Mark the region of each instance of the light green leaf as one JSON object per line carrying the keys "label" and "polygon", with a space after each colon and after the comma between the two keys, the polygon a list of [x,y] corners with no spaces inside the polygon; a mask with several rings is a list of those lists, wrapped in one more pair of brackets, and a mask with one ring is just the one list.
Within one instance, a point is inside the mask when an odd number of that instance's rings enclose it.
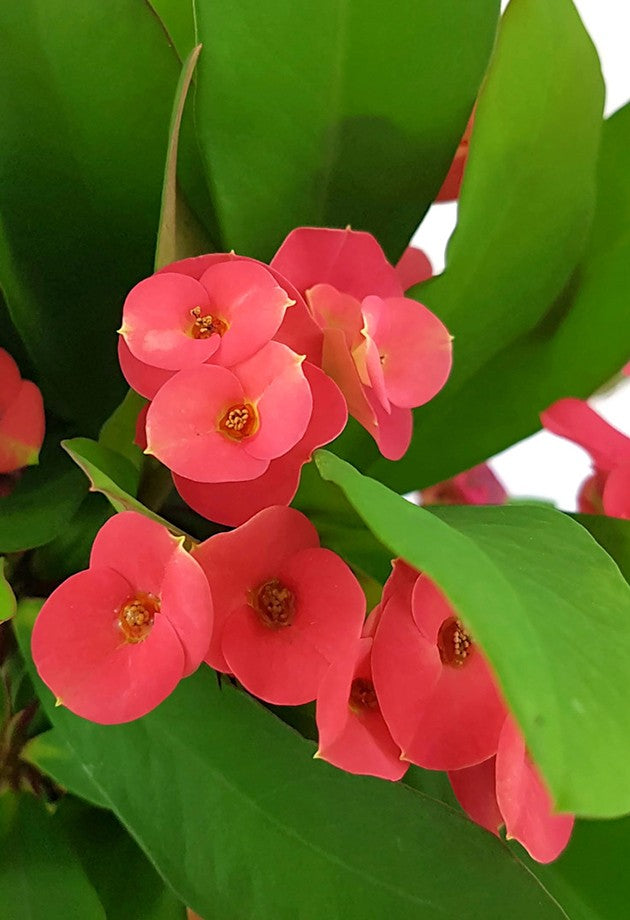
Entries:
{"label": "light green leaf", "polygon": [[487,654],[508,703],[519,722],[533,756],[545,776],[558,809],[588,816],[611,817],[630,811],[630,649],[619,643],[619,624],[630,615],[630,588],[613,562],[582,527],[560,512],[540,507],[443,507],[430,512],[411,504],[331,454],[320,450],[315,459],[323,477],[337,484],[374,534],[390,551],[428,574],[442,589]]}
{"label": "light green leaf", "polygon": [[129,483],[130,472],[135,475],[135,471],[124,457],[87,438],[76,438],[62,442],[62,447],[83,471],[90,481],[90,490],[103,493],[117,511],[132,510],[144,515],[161,524],[177,535],[183,535],[181,531],[145,506],[125,490],[124,486]]}
{"label": "light green leaf", "polygon": [[199,138],[221,230],[223,247],[267,259],[288,231],[301,224],[352,226],[375,233],[391,256],[399,256],[440,187],[468,120],[493,44],[499,8],[498,0],[477,0],[473,5],[456,0],[400,0],[387,8],[355,0],[325,0],[317,4],[262,3],[246,0],[223,4],[208,0],[196,0],[197,40],[205,45],[198,71],[196,110]]}
{"label": "light green leaf", "polygon": [[169,140],[162,192],[161,210],[155,259],[155,270],[159,269],[178,259],[199,255],[208,252],[212,249],[212,245],[205,231],[189,207],[179,188],[177,177],[177,168],[179,137],[185,103],[195,68],[202,46],[198,44],[190,53],[184,62],[176,91],[169,131]]}
{"label": "light green leaf", "polygon": [[0,904],[3,918],[10,920],[66,920],[71,916],[87,920],[107,920],[105,912],[95,891],[74,854],[56,816],[48,814],[40,801],[27,794],[15,798],[6,793],[0,799],[5,799],[4,806],[10,805],[10,817],[4,834],[0,833]]}
{"label": "light green leaf", "polygon": [[[497,840],[445,806],[405,786],[346,774],[312,757],[316,748],[244,693],[224,683],[222,690],[210,669],[204,668],[183,682],[161,706],[143,719],[124,725],[104,727],[81,720],[63,708],[54,708],[52,694],[34,678],[49,716],[64,736],[116,813],[179,897],[203,916],[321,920],[322,916],[343,920],[381,920],[385,916],[421,916],[430,920],[500,920],[508,911],[513,920],[559,920],[566,915]],[[21,604],[14,624],[23,654],[28,655],[29,626],[40,604],[32,600]]]}

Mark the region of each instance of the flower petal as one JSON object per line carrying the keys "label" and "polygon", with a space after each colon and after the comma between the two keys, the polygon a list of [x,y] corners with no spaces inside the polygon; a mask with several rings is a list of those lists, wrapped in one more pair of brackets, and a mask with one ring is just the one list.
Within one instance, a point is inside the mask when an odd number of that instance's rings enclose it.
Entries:
{"label": "flower petal", "polygon": [[205,657],[209,647],[213,622],[213,603],[209,583],[201,567],[183,547],[178,540],[175,551],[171,556],[166,566],[161,588],[161,614],[170,622],[182,645],[184,652],[184,677],[195,671]]}
{"label": "flower petal", "polygon": [[148,399],[153,399],[162,385],[168,381],[176,372],[154,367],[139,360],[132,355],[123,337],[119,335],[118,344],[118,357],[121,370],[127,382],[137,393]]}
{"label": "flower petal", "polygon": [[5,350],[0,347],[0,416],[4,413],[16,397],[20,389],[22,381],[21,375],[17,364],[11,355]]}
{"label": "flower petal", "polygon": [[606,514],[610,516],[625,519],[630,519],[630,462],[614,468],[607,477],[603,493],[603,506]]}
{"label": "flower petal", "polygon": [[360,300],[372,293],[384,297],[401,295],[402,289],[395,270],[389,263],[376,239],[369,233],[346,230],[304,227],[293,230],[286,238],[271,262],[271,266],[283,274],[302,292],[316,284],[327,283]]}
{"label": "flower petal", "polygon": [[421,249],[411,246],[406,248],[395,267],[396,273],[404,291],[432,277],[433,271],[431,263],[428,257]]}
{"label": "flower petal", "polygon": [[221,650],[221,637],[224,624],[231,612],[247,603],[248,593],[276,575],[285,559],[298,550],[320,546],[317,531],[306,517],[294,509],[278,506],[267,508],[233,531],[214,535],[193,549],[192,556],[201,566],[211,587],[214,605],[215,623],[206,660],[211,667],[224,671],[230,671]]}
{"label": "flower petal", "polygon": [[121,333],[134,357],[152,366],[169,370],[176,370],[205,362],[219,347],[220,337],[216,334],[206,339],[195,339],[191,333],[194,319],[190,312],[199,306],[204,314],[210,306],[207,290],[200,283],[186,275],[166,272],[160,272],[138,283],[128,295],[123,308],[123,324]]}
{"label": "flower petal", "polygon": [[236,259],[211,265],[200,278],[200,283],[207,291],[210,306],[209,313],[216,313],[229,327],[220,340],[213,362],[228,367],[248,359],[271,340],[280,326],[286,310],[294,302],[262,263],[245,259]]}
{"label": "flower petal", "polygon": [[574,820],[573,815],[554,813],[552,801],[536,768],[527,754],[524,740],[513,719],[508,717],[501,733],[496,761],[496,785],[497,801],[505,822],[507,837],[517,839],[535,860],[542,863],[548,863],[555,859],[567,845],[572,831]]}
{"label": "flower petal", "polygon": [[123,511],[109,518],[100,529],[93,542],[90,558],[90,568],[108,568],[114,570],[124,577],[134,590],[159,596],[166,567],[179,546],[179,541],[162,525],[139,513],[132,511]]}
{"label": "flower petal", "polygon": [[35,623],[32,638],[33,658],[40,676],[64,706],[81,717],[104,724],[126,722],[140,717],[154,708],[170,694],[182,677],[184,664],[183,648],[168,620],[158,614],[147,638],[143,642],[129,643],[122,641],[116,613],[134,591],[124,577],[109,568],[94,568],[72,576],[54,591],[45,603]]}
{"label": "flower petal", "polygon": [[606,471],[621,463],[630,462],[630,439],[608,423],[583,400],[567,398],[558,401],[541,413],[541,421],[546,429],[581,446],[590,453],[599,469]]}
{"label": "flower petal", "polygon": [[234,481],[252,479],[262,474],[268,467],[269,461],[256,458],[245,450],[246,438],[241,442],[230,439],[219,430],[219,421],[231,406],[244,404],[245,396],[241,383],[232,371],[215,365],[202,365],[178,373],[162,386],[149,407],[146,424],[148,450],[174,472],[189,479],[204,482]]}
{"label": "flower petal", "polygon": [[365,335],[372,339],[377,347],[387,394],[390,401],[401,408],[413,408],[424,404],[436,395],[448,379],[452,363],[451,335],[441,321],[429,310],[417,301],[406,298],[389,298],[367,297],[362,304],[362,310],[365,321]]}
{"label": "flower petal", "polygon": [[41,446],[44,438],[45,422],[43,400],[39,389],[32,381],[23,380],[9,405],[0,416],[0,474],[10,473],[37,462]]}
{"label": "flower petal", "polygon": [[503,819],[496,800],[495,779],[496,757],[495,756],[471,767],[455,771],[449,771],[448,776],[456,798],[469,817],[478,824],[497,836],[499,827],[503,824]]}

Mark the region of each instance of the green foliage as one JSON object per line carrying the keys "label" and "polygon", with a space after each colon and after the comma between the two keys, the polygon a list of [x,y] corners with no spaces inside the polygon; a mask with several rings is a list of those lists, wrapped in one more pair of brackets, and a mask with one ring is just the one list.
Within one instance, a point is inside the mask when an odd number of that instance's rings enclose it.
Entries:
{"label": "green foliage", "polygon": [[123,382],[118,369],[115,334],[124,297],[136,280],[151,272],[170,109],[178,73],[177,60],[155,15],[146,3],[131,0],[26,0],[18,4],[4,4],[0,12],[0,84],[13,88],[0,96],[0,147],[3,151],[0,179],[0,282],[13,320],[41,377],[47,405],[63,416],[80,422],[84,431],[93,435],[123,395]]}
{"label": "green foliage", "polygon": [[[315,748],[247,695],[225,683],[221,690],[211,670],[204,668],[181,685],[161,706],[142,719],[125,725],[105,727],[83,721],[53,704],[52,695],[36,680],[47,713],[103,795],[181,899],[206,917],[317,918],[380,920],[384,916],[416,915],[437,920],[476,920],[480,915],[493,920],[509,915],[517,920],[561,920],[562,910],[497,840],[446,806],[403,785],[348,775],[312,758]],[[28,655],[29,629],[39,604],[25,601],[19,608],[15,623],[21,648]]]}
{"label": "green foliage", "polygon": [[618,640],[619,622],[630,615],[630,588],[612,561],[583,529],[561,512],[535,506],[481,507],[446,507],[429,512],[410,503],[327,452],[319,451],[315,457],[322,476],[337,484],[377,538],[395,555],[402,557],[436,581],[471,630],[489,658],[508,703],[518,719],[529,746],[548,783],[559,810],[606,818],[630,810],[630,652]]}
{"label": "green foliage", "polygon": [[81,476],[64,455],[51,434],[45,442],[38,466],[26,469],[12,492],[7,496],[0,498],[0,553],[12,553],[43,545],[56,537],[66,526],[68,521],[77,510],[86,493],[86,485]]}
{"label": "green foliage", "polygon": [[286,233],[298,225],[352,226],[374,232],[393,258],[399,256],[439,188],[466,125],[493,43],[499,6],[498,0],[476,0],[475,5],[452,0],[403,0],[386,8],[373,2],[330,0],[313,5],[241,0],[227,4],[197,0],[197,39],[205,46],[199,63],[196,102],[197,126],[208,179],[219,220],[223,247],[261,258],[269,258]]}
{"label": "green foliage", "polygon": [[10,618],[15,614],[16,606],[16,602],[15,597],[6,577],[6,560],[0,557],[0,623]]}
{"label": "green foliage", "polygon": [[14,797],[9,793],[5,793],[0,799],[4,820],[0,822],[0,901],[2,916],[9,920],[68,920],[70,908],[80,920],[107,920],[107,916],[94,889],[71,847],[63,829],[55,817],[46,812],[43,804],[29,795]]}

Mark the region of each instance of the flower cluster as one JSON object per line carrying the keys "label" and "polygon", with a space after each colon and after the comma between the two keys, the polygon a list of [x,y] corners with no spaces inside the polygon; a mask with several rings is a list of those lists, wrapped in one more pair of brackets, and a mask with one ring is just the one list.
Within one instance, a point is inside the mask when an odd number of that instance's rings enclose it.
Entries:
{"label": "flower cluster", "polygon": [[17,364],[8,352],[0,348],[0,497],[10,491],[16,477],[23,468],[37,463],[44,436],[45,423],[42,397],[39,388],[30,381],[22,379]]}
{"label": "flower cluster", "polygon": [[297,489],[301,469],[316,448],[328,443],[343,430],[349,411],[374,437],[385,457],[399,459],[410,444],[413,408],[431,399],[445,383],[451,367],[451,337],[436,316],[418,302],[404,297],[404,288],[431,275],[427,258],[417,250],[408,250],[397,268],[391,266],[375,239],[365,232],[302,228],[291,232],[269,265],[233,253],[203,256],[174,263],[134,287],[125,301],[119,347],[120,366],[132,388],[151,401],[142,420],[147,449],[172,471],[176,487],[189,506],[211,520],[234,527],[271,504],[289,504]]}
{"label": "flower cluster", "polygon": [[230,532],[216,534],[189,551],[163,525],[134,512],[123,512],[108,520],[95,539],[88,569],[70,577],[45,601],[33,629],[32,650],[38,673],[62,704],[84,718],[107,724],[128,721],[148,713],[202,663],[231,676],[262,701],[282,706],[315,702],[320,745],[316,756],[350,772],[399,780],[412,762],[424,768],[447,771],[458,799],[471,818],[496,834],[501,824],[540,861],[553,860],[567,843],[573,818],[553,814],[550,798],[508,713],[487,662],[470,633],[434,583],[398,559],[377,608],[365,619],[365,596],[355,576],[340,556],[320,546],[317,532],[305,516],[290,507],[271,506]]}
{"label": "flower cluster", "polygon": [[612,517],[630,519],[630,439],[608,423],[584,401],[567,397],[555,403],[540,415],[545,428],[555,434],[572,441],[585,449],[592,457],[593,473],[582,485],[578,499],[579,509],[584,513],[605,514]]}

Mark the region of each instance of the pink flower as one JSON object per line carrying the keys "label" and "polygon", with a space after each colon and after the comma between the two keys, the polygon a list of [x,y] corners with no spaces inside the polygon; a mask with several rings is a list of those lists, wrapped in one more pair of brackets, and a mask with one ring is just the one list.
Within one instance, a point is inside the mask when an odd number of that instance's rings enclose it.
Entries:
{"label": "pink flower", "polygon": [[285,454],[301,440],[305,433],[312,413],[312,393],[302,367],[303,358],[279,343],[269,342],[250,359],[229,369],[215,365],[202,364],[179,372],[161,387],[149,408],[146,421],[147,450],[178,475],[200,482],[232,482],[257,478],[266,472],[272,460]]}
{"label": "pink flower", "polygon": [[[404,298],[402,283],[394,267],[390,265],[375,239],[368,233],[300,227],[289,235],[270,264],[289,278],[305,298],[312,316],[323,332],[322,368],[339,386],[347,400],[349,411],[374,437],[382,453],[390,459],[399,459],[409,446],[412,429],[411,409],[427,402],[442,388],[451,370],[451,336],[438,318],[418,302]],[[411,277],[406,267],[400,271],[407,284]]]}
{"label": "pink flower", "polygon": [[593,461],[594,473],[583,485],[578,501],[580,510],[585,513],[605,513],[609,516],[630,519],[630,439],[605,421],[584,401],[570,398],[557,401],[540,415],[546,429],[577,444],[589,452]]}
{"label": "pink flower", "polygon": [[33,382],[22,380],[17,364],[8,352],[0,348],[0,474],[10,474],[23,468],[37,463],[44,436],[45,424],[43,402],[39,388]]}
{"label": "pink flower", "polygon": [[470,138],[472,131],[474,120],[474,110],[473,110],[448,172],[440,189],[436,197],[436,202],[445,202],[457,200],[459,196],[464,172],[468,157]]}
{"label": "pink flower", "polygon": [[526,751],[524,740],[513,719],[508,716],[501,731],[496,757],[466,769],[448,773],[456,797],[464,809],[474,821],[496,834],[500,825],[505,824],[507,838],[519,841],[534,859],[542,863],[550,862],[559,856],[569,841],[574,822],[573,815],[556,813],[550,796],[537,769]]}
{"label": "pink flower", "polygon": [[443,504],[478,505],[501,505],[507,500],[507,494],[502,484],[488,465],[484,463],[457,475],[453,478],[422,490],[420,494],[423,505]]}
{"label": "pink flower", "polygon": [[215,609],[215,626],[206,660],[211,667],[234,675],[251,693],[268,702],[284,705],[295,705],[314,700],[321,682],[330,664],[346,656],[360,635],[365,611],[365,599],[357,580],[342,559],[329,550],[320,548],[317,532],[304,515],[290,508],[274,506],[264,510],[235,530],[213,536],[194,549],[194,556],[203,568],[212,587]]}
{"label": "pink flower", "polygon": [[294,302],[263,265],[252,260],[229,260],[210,265],[198,280],[176,271],[162,271],[138,283],[128,295],[123,308],[123,324],[120,332],[133,356],[151,366],[173,371],[213,359],[213,363],[229,367],[247,359],[273,338],[281,323],[285,312]]}
{"label": "pink flower", "polygon": [[499,735],[506,713],[491,671],[480,649],[445,597],[428,577],[398,560],[384,590],[381,616],[376,628],[372,658],[374,682],[382,713],[394,739],[403,752],[404,758],[426,769],[455,770],[481,762],[496,753]]}
{"label": "pink flower", "polygon": [[[167,266],[132,290],[126,301],[118,350],[121,369],[131,387],[150,400],[176,370],[205,362],[230,366],[251,356],[272,338],[303,354],[316,363],[321,363],[321,333],[310,316],[303,298],[279,272],[256,260],[230,253],[217,253],[182,260]],[[162,308],[155,314],[153,302],[158,302]],[[192,314],[199,306],[201,315]],[[156,343],[165,347],[156,350]]]}
{"label": "pink flower", "polygon": [[126,722],[143,716],[166,698],[182,678],[195,671],[208,650],[212,625],[212,598],[204,573],[182,544],[161,525],[134,512],[123,512],[109,519],[95,537],[88,570],[75,574],[59,586],[44,603],[33,629],[32,648],[34,661],[40,676],[62,704],[81,717],[104,724]]}
{"label": "pink flower", "polygon": [[288,505],[296,494],[299,483],[302,466],[310,460],[315,449],[324,446],[340,434],[347,422],[347,409],[345,401],[336,384],[317,367],[305,362],[303,366],[304,374],[310,386],[313,400],[313,410],[304,435],[287,453],[271,461],[266,471],[256,478],[245,481],[206,483],[196,482],[174,474],[173,479],[178,492],[187,504],[200,514],[212,521],[231,526],[240,525],[269,505]]}
{"label": "pink flower", "polygon": [[410,288],[432,277],[433,271],[431,263],[426,254],[418,248],[411,246],[407,247],[397,264],[395,270],[404,292]]}
{"label": "pink flower", "polygon": [[359,640],[355,648],[330,666],[319,687],[316,714],[319,736],[319,748],[315,756],[351,773],[376,776],[393,781],[399,780],[407,770],[409,764],[402,761],[400,750],[393,740],[381,713],[372,677],[371,658],[373,639],[368,635]]}

